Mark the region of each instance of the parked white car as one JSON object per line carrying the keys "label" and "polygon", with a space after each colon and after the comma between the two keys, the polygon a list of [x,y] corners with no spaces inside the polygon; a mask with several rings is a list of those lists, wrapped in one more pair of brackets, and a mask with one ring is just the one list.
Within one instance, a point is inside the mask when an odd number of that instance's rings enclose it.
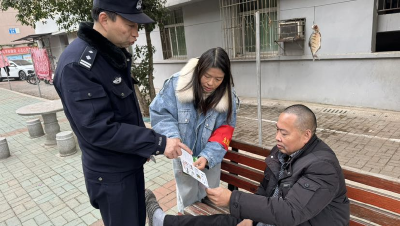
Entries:
{"label": "parked white car", "polygon": [[[33,73],[34,69],[33,65],[31,62],[24,60],[9,60],[10,65],[9,67],[10,71],[9,72],[10,78],[12,78],[16,80],[21,80],[25,79],[28,74],[29,73]],[[6,79],[7,77],[7,75],[4,69],[3,68],[1,69],[0,82]]]}

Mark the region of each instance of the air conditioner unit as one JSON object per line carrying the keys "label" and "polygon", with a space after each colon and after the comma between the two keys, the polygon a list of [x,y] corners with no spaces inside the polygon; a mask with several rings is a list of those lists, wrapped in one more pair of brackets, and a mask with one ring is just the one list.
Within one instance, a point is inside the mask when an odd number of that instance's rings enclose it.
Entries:
{"label": "air conditioner unit", "polygon": [[279,21],[278,26],[278,42],[287,42],[291,41],[304,40],[304,29],[305,19],[292,19],[294,20]]}

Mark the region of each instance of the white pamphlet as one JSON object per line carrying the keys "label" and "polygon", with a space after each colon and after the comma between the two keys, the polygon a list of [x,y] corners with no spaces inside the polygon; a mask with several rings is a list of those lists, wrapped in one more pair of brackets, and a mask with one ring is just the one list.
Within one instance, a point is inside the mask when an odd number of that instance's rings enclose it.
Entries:
{"label": "white pamphlet", "polygon": [[200,170],[193,165],[193,159],[192,155],[191,155],[184,150],[182,148],[182,154],[180,157],[182,165],[183,171],[185,173],[190,175],[201,183],[207,188],[209,188],[208,181],[205,173]]}

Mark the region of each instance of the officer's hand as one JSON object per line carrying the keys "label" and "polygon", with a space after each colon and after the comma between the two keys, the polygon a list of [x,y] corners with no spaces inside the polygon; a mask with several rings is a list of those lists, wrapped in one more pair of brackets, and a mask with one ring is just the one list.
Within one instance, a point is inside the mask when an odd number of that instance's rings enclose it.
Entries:
{"label": "officer's hand", "polygon": [[181,142],[179,138],[167,138],[166,148],[165,149],[164,154],[167,158],[172,159],[174,159],[181,155],[182,155],[182,153],[181,149],[183,149],[192,155],[192,151],[186,145]]}
{"label": "officer's hand", "polygon": [[[190,154],[190,155],[194,155],[193,154],[192,150],[183,143],[181,143],[183,142],[179,143],[180,148],[184,150]],[[182,153],[180,151],[179,157]]]}
{"label": "officer's hand", "polygon": [[232,192],[225,188],[220,187],[216,188],[207,188],[206,191],[208,197],[212,202],[218,206],[223,207],[225,207],[229,205],[229,203]]}
{"label": "officer's hand", "polygon": [[239,226],[252,226],[253,225],[253,221],[249,219],[245,219],[238,224],[236,225]]}
{"label": "officer's hand", "polygon": [[193,165],[200,170],[203,170],[205,167],[207,163],[207,159],[203,157],[199,157],[197,160],[197,161],[194,162]]}
{"label": "officer's hand", "polygon": [[165,156],[170,159],[174,159],[178,157],[181,153],[179,143],[181,143],[179,138],[167,138],[166,147],[164,153]]}

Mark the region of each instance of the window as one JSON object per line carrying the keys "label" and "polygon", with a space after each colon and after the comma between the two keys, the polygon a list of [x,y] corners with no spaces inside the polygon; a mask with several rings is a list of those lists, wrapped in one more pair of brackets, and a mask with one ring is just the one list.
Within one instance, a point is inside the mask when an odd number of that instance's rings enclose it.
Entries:
{"label": "window", "polygon": [[264,58],[278,54],[278,46],[274,41],[277,30],[277,0],[220,0],[222,18],[225,43],[225,49],[227,50],[231,57],[239,59],[255,58],[256,46],[256,29],[255,12],[260,11],[260,45],[261,57]]}
{"label": "window", "polygon": [[399,51],[400,51],[400,44],[398,40],[400,40],[400,31],[392,31],[390,32],[378,32],[376,38],[376,52]]}
{"label": "window", "polygon": [[400,13],[400,0],[379,0],[378,3],[378,13],[379,15],[386,14],[396,13]]}
{"label": "window", "polygon": [[166,21],[165,20],[163,28],[160,28],[160,32],[164,59],[186,59],[187,52],[186,51],[185,33],[184,28],[182,8],[177,10],[173,10],[169,12]]}

